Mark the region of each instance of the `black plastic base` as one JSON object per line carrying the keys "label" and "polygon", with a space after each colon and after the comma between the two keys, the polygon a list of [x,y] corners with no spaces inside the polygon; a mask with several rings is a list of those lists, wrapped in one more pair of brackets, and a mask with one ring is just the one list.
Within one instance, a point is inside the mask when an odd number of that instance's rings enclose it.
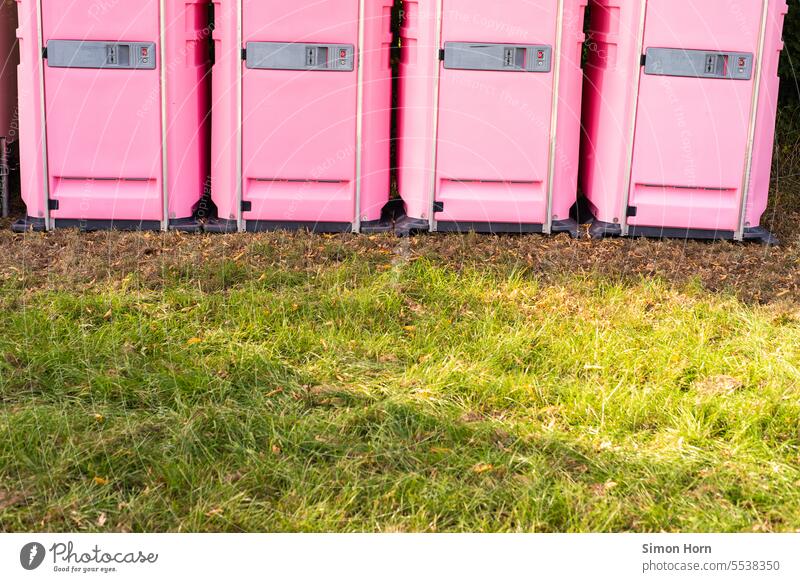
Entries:
{"label": "black plastic base", "polygon": [[[438,221],[437,226],[437,232],[444,233],[468,233],[473,232],[481,234],[542,234],[544,230],[543,224],[530,224],[487,222],[468,222]],[[429,224],[428,220],[411,218],[406,216],[396,222],[394,230],[397,235],[402,237],[429,232]],[[580,231],[578,223],[572,219],[555,221],[552,225],[552,234],[566,233],[575,238],[580,238]]]}
{"label": "black plastic base", "polygon": [[112,220],[91,220],[69,219],[54,219],[53,224],[55,229],[77,229],[83,232],[90,232],[110,230],[125,231],[161,231],[161,221]]}
{"label": "black plastic base", "polygon": [[213,219],[206,222],[203,226],[203,230],[208,233],[221,234],[229,234],[238,232],[238,224],[236,220]]}
{"label": "black plastic base", "polygon": [[42,218],[25,217],[13,223],[11,228],[13,232],[17,233],[38,232],[45,232],[45,220]]}
{"label": "black plastic base", "polygon": [[430,229],[430,224],[428,220],[422,219],[417,219],[406,216],[404,216],[395,223],[394,231],[397,236],[402,237],[407,237],[428,232]]}
{"label": "black plastic base", "polygon": [[484,234],[541,234],[544,227],[540,224],[495,223],[491,222],[463,222],[437,221],[437,231],[444,233],[468,233],[472,232]]}
{"label": "black plastic base", "polygon": [[745,228],[743,237],[745,241],[756,241],[767,246],[780,246],[780,240],[765,228],[761,227]]}
{"label": "black plastic base", "polygon": [[577,239],[581,236],[579,223],[573,219],[567,219],[565,220],[561,220],[553,221],[551,228],[551,234],[556,234],[565,233],[569,234],[572,239]]}
{"label": "black plastic base", "polygon": [[[658,227],[636,226],[631,225],[628,230],[628,237],[633,238],[679,239],[688,240],[734,240],[736,234],[732,231],[722,230],[690,229]],[[594,220],[590,227],[589,233],[592,238],[597,239],[621,236],[621,225]],[[765,229],[760,227],[744,229],[744,241],[757,241],[770,246],[775,246],[779,244],[778,239]]]}
{"label": "black plastic base", "polygon": [[361,222],[360,229],[361,234],[371,235],[372,234],[382,234],[394,232],[394,226],[392,223],[380,220],[372,221]]}
{"label": "black plastic base", "polygon": [[251,233],[264,232],[289,231],[305,231],[317,233],[348,233],[352,232],[352,224],[340,222],[300,222],[266,221],[246,221],[246,231]]}
{"label": "black plastic base", "polygon": [[[66,219],[55,219],[52,226],[57,229],[77,229],[83,232],[91,232],[111,230],[122,231],[161,231],[161,221],[111,220],[88,220]],[[45,221],[41,218],[26,217],[12,224],[12,231],[17,233],[34,232],[45,232]],[[193,233],[200,232],[201,228],[199,223],[195,219],[189,218],[185,219],[178,219],[170,221],[169,226],[170,230]]]}
{"label": "black plastic base", "polygon": [[[308,231],[318,233],[350,233],[354,230],[352,223],[326,222],[287,222],[265,221],[247,221],[246,226],[246,232],[302,231]],[[234,220],[213,219],[204,225],[205,232],[222,234],[238,233],[238,223]],[[377,234],[394,232],[393,225],[384,221],[369,221],[361,224],[361,233],[366,234]]]}
{"label": "black plastic base", "polygon": [[200,222],[193,218],[187,218],[183,219],[174,219],[169,221],[169,230],[188,233],[197,233],[202,232],[202,226]]}
{"label": "black plastic base", "polygon": [[589,235],[592,239],[598,239],[616,237],[621,236],[622,230],[620,224],[618,224],[593,220],[590,222]]}
{"label": "black plastic base", "polygon": [[[512,223],[482,222],[461,222],[439,221],[437,225],[437,231],[445,233],[452,232],[464,233],[473,232],[483,234],[544,234],[544,226],[540,224],[524,223],[526,224]],[[568,233],[572,238],[580,238],[580,232],[578,224],[574,219],[553,221],[551,229],[552,234]]]}
{"label": "black plastic base", "polygon": [[[347,233],[352,232],[352,223],[325,222],[293,222],[271,221],[246,221],[245,226],[245,231],[249,233],[287,231],[306,231],[318,233]],[[238,223],[234,220],[227,220],[215,219],[205,224],[204,229],[208,233],[229,234],[238,232]]]}

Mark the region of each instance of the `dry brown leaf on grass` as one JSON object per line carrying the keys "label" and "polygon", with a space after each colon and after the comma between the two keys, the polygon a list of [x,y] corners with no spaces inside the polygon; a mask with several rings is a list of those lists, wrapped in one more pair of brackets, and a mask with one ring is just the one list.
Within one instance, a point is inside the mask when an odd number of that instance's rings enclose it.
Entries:
{"label": "dry brown leaf on grass", "polygon": [[613,481],[608,481],[605,483],[597,483],[591,486],[591,489],[594,494],[600,496],[604,496],[619,485]]}
{"label": "dry brown leaf on grass", "polygon": [[472,423],[481,421],[485,418],[483,415],[477,412],[473,411],[468,411],[461,415],[459,420],[464,423]]}
{"label": "dry brown leaf on grass", "polygon": [[107,519],[106,513],[102,512],[101,512],[99,516],[98,515],[97,524],[100,528],[101,527],[105,526]]}
{"label": "dry brown leaf on grass", "polygon": [[698,393],[709,396],[715,396],[730,395],[743,387],[743,382],[740,380],[731,376],[723,375],[719,375],[706,378],[695,384],[695,388]]}
{"label": "dry brown leaf on grass", "polygon": [[472,471],[477,474],[482,474],[493,471],[496,468],[492,464],[486,463],[479,463],[472,467]]}
{"label": "dry brown leaf on grass", "polygon": [[229,484],[239,482],[243,477],[243,473],[237,470],[229,474],[224,477],[224,482]]}
{"label": "dry brown leaf on grass", "polygon": [[25,497],[23,494],[16,492],[11,492],[0,489],[0,511],[25,504]]}

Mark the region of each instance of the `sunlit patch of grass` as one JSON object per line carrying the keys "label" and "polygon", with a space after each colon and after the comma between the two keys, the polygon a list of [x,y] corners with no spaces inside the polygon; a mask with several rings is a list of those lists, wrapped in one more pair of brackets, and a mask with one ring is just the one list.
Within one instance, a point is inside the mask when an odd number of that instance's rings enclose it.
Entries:
{"label": "sunlit patch of grass", "polygon": [[456,271],[428,259],[359,255],[330,238],[326,266],[304,270],[281,268],[304,260],[303,244],[270,267],[250,267],[231,256],[208,262],[202,284],[179,274],[158,287],[107,285],[84,292],[42,289],[21,295],[11,280],[0,291],[5,310],[0,326],[0,528],[5,530],[266,531],[793,531],[800,526],[800,313],[794,305],[752,306],[726,295],[707,294],[699,285],[676,286],[652,279],[628,284],[585,275],[544,282],[523,271],[469,268]]}

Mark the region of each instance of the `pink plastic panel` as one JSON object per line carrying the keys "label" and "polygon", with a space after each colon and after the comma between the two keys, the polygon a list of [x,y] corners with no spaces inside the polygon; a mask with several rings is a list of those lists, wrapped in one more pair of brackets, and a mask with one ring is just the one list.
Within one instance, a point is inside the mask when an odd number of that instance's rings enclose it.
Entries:
{"label": "pink plastic panel", "polygon": [[591,18],[588,56],[585,72],[583,118],[584,138],[581,155],[581,185],[597,219],[604,222],[617,223],[624,218],[621,214],[629,178],[628,153],[631,147],[631,121],[640,72],[641,53],[637,44],[643,2],[639,0],[590,0]]}
{"label": "pink plastic panel", "polygon": [[[234,45],[237,15],[234,2],[217,1],[217,25],[215,36],[218,58],[214,76],[214,107],[212,192],[223,219],[236,218],[235,197],[241,179],[243,199],[251,203],[251,209],[242,215],[247,221],[310,222],[353,222],[355,218],[356,170],[359,147],[362,156],[360,218],[364,221],[378,220],[389,195],[391,108],[391,74],[389,55],[391,40],[391,0],[366,2],[364,16],[364,47],[359,47],[359,2],[352,0],[282,2],[275,0],[244,5],[243,47]],[[354,45],[357,49],[363,76],[362,143],[357,144],[358,67],[353,72],[252,70],[242,66],[238,53],[249,42],[288,42]],[[242,74],[242,129],[239,135],[234,88]],[[236,143],[242,135],[243,176],[236,176]]]}
{"label": "pink plastic panel", "polygon": [[[586,68],[582,186],[599,221],[621,222],[628,179],[632,177],[631,204],[637,207],[637,216],[630,219],[631,224],[731,230],[736,230],[745,165],[745,147],[754,82],[699,80],[696,86],[687,79],[643,76],[633,175],[627,167],[627,152],[635,146],[630,141],[632,101],[641,73],[636,37],[641,3],[637,0],[591,0],[592,19],[589,61]],[[649,0],[645,47],[692,48],[757,53],[762,1],[732,3],[721,0]],[[779,81],[777,75],[783,17],[787,8],[784,0],[770,0],[760,96],[758,106],[750,191],[746,211],[745,227],[757,227],[767,203],[774,137],[775,114]]]}
{"label": "pink plastic panel", "polygon": [[[553,219],[566,219],[576,197],[582,84],[581,57],[585,0],[565,0],[561,48],[556,47],[558,1],[552,0],[485,2],[477,0],[443,0],[442,39],[436,44],[436,0],[406,1],[402,26],[398,121],[398,178],[400,191],[410,218],[428,219],[431,208],[431,183],[435,183],[435,199],[444,203],[445,211],[435,218],[447,221],[535,224],[546,222],[548,179],[553,179]],[[554,47],[554,64],[560,54],[561,80],[559,88],[555,175],[549,176],[551,125],[553,110],[553,72],[543,74],[443,69],[436,55],[446,42],[480,42],[549,45]],[[440,76],[439,111],[434,111],[437,69]]]}
{"label": "pink plastic panel", "polygon": [[566,220],[577,197],[580,153],[583,77],[582,60],[585,38],[584,30],[585,12],[588,0],[565,0],[563,19],[561,69],[557,105],[558,109],[554,173],[553,178],[552,220]]}
{"label": "pink plastic panel", "polygon": [[[545,222],[545,206],[549,159],[549,141],[552,109],[553,73],[523,73],[452,70],[442,67],[440,81],[439,134],[437,164],[437,200],[444,202],[445,212],[437,214],[437,219],[451,221],[541,223]],[[556,45],[556,1],[545,1],[504,3],[479,0],[445,0],[441,42],[475,42]]]}
{"label": "pink plastic panel", "polygon": [[[162,164],[160,142],[160,106],[137,117],[136,112],[149,92],[159,95],[158,71],[107,71],[98,75],[94,70],[46,69],[45,77],[48,123],[48,144],[51,199],[59,200],[59,209],[52,212],[54,218],[161,220],[163,212],[160,189]],[[115,180],[114,189],[107,188],[107,180]],[[108,116],[99,116],[98,112],[106,110],[113,112]],[[64,98],[68,95],[81,96],[78,100]]]}
{"label": "pink plastic panel", "polygon": [[167,84],[166,91],[168,203],[169,219],[183,219],[191,216],[206,188],[210,172],[210,119],[209,115],[210,87],[210,75],[208,7],[206,0],[171,0],[166,3],[166,50],[168,66],[166,73]]}
{"label": "pink plastic panel", "polygon": [[239,121],[239,99],[237,88],[241,79],[242,63],[241,54],[242,46],[238,43],[237,32],[239,17],[237,2],[229,0],[215,0],[214,5],[215,28],[213,32],[216,60],[212,70],[212,105],[211,142],[211,189],[213,200],[217,207],[219,216],[223,220],[237,221],[240,214],[237,197],[242,174],[237,171],[238,148],[241,143],[241,129]]}
{"label": "pink plastic panel", "polygon": [[[162,172],[161,142],[160,78],[158,70],[105,70],[49,67],[45,65],[45,81],[48,157],[50,176],[51,199],[58,200],[60,208],[51,214],[55,218],[92,219],[123,219],[162,220],[163,211],[162,199],[158,189]],[[43,20],[44,40],[137,40],[159,42],[159,10],[157,1],[112,3],[99,12],[94,0],[76,0],[66,10],[57,2],[43,2]],[[114,187],[109,188],[109,180],[113,180]]]}
{"label": "pink plastic panel", "polygon": [[57,176],[51,179],[51,199],[59,201],[59,209],[52,212],[52,216],[57,219],[104,220],[161,220],[162,193],[157,179],[141,180],[120,180],[88,178],[78,179]]}
{"label": "pink plastic panel", "polygon": [[477,181],[450,180],[440,178],[438,183],[437,200],[444,202],[445,212],[437,213],[437,219],[445,221],[465,221],[520,224],[525,223],[540,224],[544,222],[544,206],[546,199],[543,182]]}
{"label": "pink plastic panel", "polygon": [[21,194],[27,208],[28,217],[43,219],[48,212],[44,194],[45,190],[45,179],[42,160],[43,142],[43,112],[39,106],[41,96],[39,80],[39,76],[42,65],[41,50],[38,41],[38,18],[35,1],[30,0],[17,0],[19,22],[18,35],[20,50],[20,65],[18,69],[20,132],[20,180]]}
{"label": "pink plastic panel", "polygon": [[784,18],[789,8],[785,0],[770,0],[770,4],[765,43],[764,64],[757,118],[757,129],[754,144],[753,160],[749,194],[745,215],[745,227],[756,227],[760,225],[763,214],[766,210],[769,196],[775,134],[775,127],[780,84],[778,73],[780,54],[784,47],[783,40]]}
{"label": "pink plastic panel", "polygon": [[[116,220],[163,220],[162,178],[162,95],[166,97],[167,180],[169,218],[188,218],[201,197],[208,172],[207,135],[207,8],[201,0],[166,2],[166,45],[161,47],[159,0],[136,2],[102,2],[75,0],[66,4],[52,0],[43,0],[43,41],[53,40],[141,41],[156,42],[158,70],[148,71],[49,68],[42,58],[37,36],[36,0],[19,0],[21,63],[19,70],[22,174],[22,193],[30,217],[46,217],[45,182],[49,182],[51,199],[59,201],[59,209],[50,213],[53,218]],[[44,69],[47,134],[40,105],[39,70]],[[162,47],[169,63],[166,87],[162,87],[160,65]],[[45,176],[43,156],[46,147],[49,175]]]}
{"label": "pink plastic panel", "polygon": [[390,60],[391,45],[393,41],[392,24],[392,10],[393,0],[370,0],[365,3],[364,45],[361,49],[361,65],[363,69],[363,98],[361,188],[361,221],[375,221],[380,219],[382,210],[389,200],[390,187],[392,101],[392,72]]}
{"label": "pink plastic panel", "polygon": [[440,46],[437,42],[436,0],[405,0],[401,28],[401,58],[399,66],[397,119],[398,125],[397,145],[398,187],[406,207],[407,214],[413,218],[429,220],[432,207],[433,160],[436,148],[434,95],[437,87],[435,80],[440,64],[437,56]]}
{"label": "pink plastic panel", "polygon": [[[354,216],[356,146],[357,72],[249,70],[245,67],[243,82],[243,144],[244,200],[252,202],[252,210],[244,215],[246,220],[353,222]],[[358,41],[358,3],[351,0],[328,0],[323,7],[317,0],[286,3],[282,0],[269,0],[244,6],[244,44],[253,41],[346,44],[356,45]]]}
{"label": "pink plastic panel", "polygon": [[[737,227],[754,81],[670,77],[642,74],[641,81],[629,204],[637,209],[637,215],[629,219],[629,224],[734,231]],[[688,3],[681,9],[676,9],[676,0],[648,0],[644,48],[674,48],[757,53],[761,12],[761,2],[742,3],[732,10],[729,0],[706,0]]]}

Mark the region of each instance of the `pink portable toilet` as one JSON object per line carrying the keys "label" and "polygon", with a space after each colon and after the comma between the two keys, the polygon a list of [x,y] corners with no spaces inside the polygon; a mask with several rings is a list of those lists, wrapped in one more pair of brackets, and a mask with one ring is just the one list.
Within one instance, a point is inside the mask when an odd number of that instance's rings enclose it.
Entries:
{"label": "pink portable toilet", "polygon": [[29,216],[15,225],[17,231],[72,227],[90,230],[102,228],[198,230],[199,225],[192,219],[193,211],[201,198],[208,171],[206,120],[208,103],[205,81],[209,65],[208,6],[200,0],[148,0],[105,2],[94,0],[19,0],[21,63],[19,71],[21,154],[21,191]]}
{"label": "pink portable toilet", "polygon": [[591,0],[591,43],[586,73],[582,185],[596,219],[591,229],[592,236],[654,236],[743,240],[754,239],[769,243],[775,240],[760,224],[768,198],[779,81],[777,76],[786,1],[778,0]]}
{"label": "pink portable toilet", "polygon": [[257,2],[215,0],[215,64],[213,68],[212,195],[220,218],[205,226],[211,232],[255,231],[302,228],[325,232],[367,232],[380,229],[381,211],[388,201],[390,184],[391,80],[390,56],[392,0],[261,0]]}
{"label": "pink portable toilet", "polygon": [[7,217],[9,208],[10,172],[10,165],[11,149],[17,138],[17,94],[16,71],[19,61],[19,52],[16,40],[17,14],[16,5],[12,3],[0,3],[0,210],[3,217]]}
{"label": "pink portable toilet", "polygon": [[398,184],[408,217],[397,227],[400,234],[418,231],[536,232],[548,233],[568,232],[577,237],[577,226],[569,213],[576,200],[582,89],[581,57],[586,0],[406,0],[402,25],[398,133]]}

